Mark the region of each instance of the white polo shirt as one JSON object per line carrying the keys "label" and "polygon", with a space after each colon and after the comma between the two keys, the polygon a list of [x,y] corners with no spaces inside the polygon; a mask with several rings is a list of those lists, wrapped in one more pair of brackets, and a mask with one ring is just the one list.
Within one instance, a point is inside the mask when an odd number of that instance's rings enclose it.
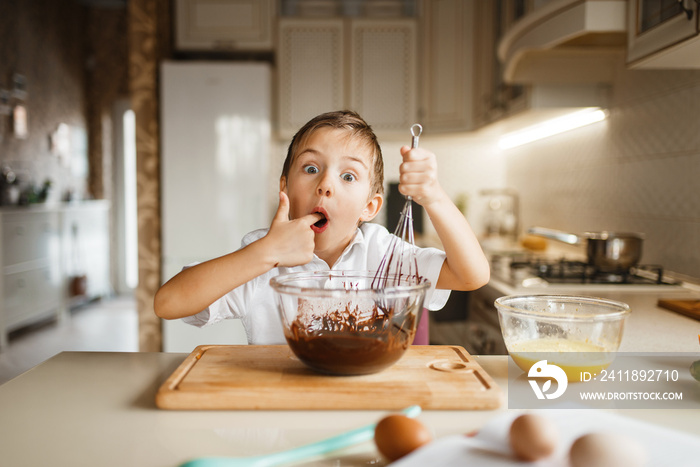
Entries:
{"label": "white polo shirt", "polygon": [[[315,255],[311,262],[301,266],[275,268],[234,289],[213,303],[206,309],[192,316],[181,318],[187,323],[200,327],[233,318],[241,319],[244,326],[249,344],[267,345],[286,344],[273,290],[269,283],[271,278],[281,274],[306,271],[348,270],[363,271],[376,271],[389,246],[392,236],[384,226],[372,223],[364,223],[359,227],[353,240],[344,251],[332,268]],[[431,310],[441,309],[449,298],[450,290],[434,290],[446,255],[443,251],[433,248],[415,248],[419,273],[430,281],[431,286],[426,295],[424,306]],[[243,247],[265,236],[269,229],[260,229],[249,233],[242,240]]]}

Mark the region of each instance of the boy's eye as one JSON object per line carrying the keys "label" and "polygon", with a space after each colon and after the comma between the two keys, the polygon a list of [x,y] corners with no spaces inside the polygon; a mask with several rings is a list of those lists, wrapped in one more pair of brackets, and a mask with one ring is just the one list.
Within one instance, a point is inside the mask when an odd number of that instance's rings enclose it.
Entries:
{"label": "boy's eye", "polygon": [[355,180],[355,176],[353,174],[349,173],[345,173],[341,175],[341,177],[342,179],[347,182],[351,182]]}
{"label": "boy's eye", "polygon": [[318,169],[314,166],[311,165],[303,167],[304,172],[309,174],[313,174],[318,173]]}

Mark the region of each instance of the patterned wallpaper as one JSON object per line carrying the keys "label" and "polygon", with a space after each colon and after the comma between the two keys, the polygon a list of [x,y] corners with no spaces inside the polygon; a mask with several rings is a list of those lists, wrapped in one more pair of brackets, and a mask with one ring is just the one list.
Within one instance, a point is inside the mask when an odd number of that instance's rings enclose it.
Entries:
{"label": "patterned wallpaper", "polygon": [[153,298],[161,283],[161,247],[160,234],[161,226],[160,215],[159,150],[158,63],[167,52],[168,36],[168,0],[131,0],[128,5],[129,27],[128,33],[129,47],[129,75],[132,107],[136,118],[138,230],[139,281],[136,293],[136,297],[139,320],[139,350],[144,351],[160,351],[162,345],[161,324],[153,309]]}
{"label": "patterned wallpaper", "polygon": [[[0,165],[8,165],[22,181],[22,189],[31,184],[40,185],[46,180],[52,180],[53,188],[50,196],[54,200],[60,199],[67,190],[74,190],[77,194],[87,193],[87,177],[76,170],[76,163],[71,167],[71,160],[53,155],[49,143],[49,136],[62,122],[73,128],[78,136],[85,135],[87,128],[85,113],[83,34],[87,11],[76,2],[57,2],[50,0],[26,0],[21,2],[0,0],[0,89],[13,90],[12,76],[17,73],[26,77],[27,95],[25,99],[11,99],[10,106],[23,103],[27,110],[28,133],[26,138],[16,138],[11,129],[12,121],[9,115],[0,112]],[[83,161],[88,156],[84,145],[80,151]]]}
{"label": "patterned wallpaper", "polygon": [[[77,1],[27,0],[22,2],[0,2],[0,89],[12,89],[12,74],[19,73],[26,77],[28,94],[23,101],[27,108],[29,133],[26,139],[15,138],[11,130],[11,119],[6,115],[0,115],[0,163],[8,165],[27,183],[40,184],[48,178],[53,182],[52,200],[61,200],[70,189],[78,198],[109,198],[111,194],[111,108],[114,100],[128,97],[128,83],[126,77],[126,40],[113,40],[124,37],[126,14],[123,9],[91,9],[83,6]],[[51,152],[50,137],[61,122],[69,125],[75,141],[75,154],[72,158],[62,158]],[[12,104],[22,101],[13,98]]]}

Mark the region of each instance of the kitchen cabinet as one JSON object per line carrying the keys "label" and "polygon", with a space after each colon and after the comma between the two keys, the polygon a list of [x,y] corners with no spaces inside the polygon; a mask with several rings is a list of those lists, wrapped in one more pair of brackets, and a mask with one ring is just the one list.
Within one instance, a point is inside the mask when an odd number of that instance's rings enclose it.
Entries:
{"label": "kitchen cabinet", "polygon": [[628,43],[627,64],[633,68],[667,68],[671,69],[694,68],[700,68],[700,33],[698,16],[700,12],[700,2],[689,0],[658,0],[654,1],[644,0],[628,0]]}
{"label": "kitchen cabinet", "polygon": [[464,345],[471,354],[488,355],[506,355],[507,351],[501,330],[498,314],[494,306],[494,301],[505,294],[490,283],[483,287],[469,294],[469,318],[466,324],[465,339]]}
{"label": "kitchen cabinet", "polygon": [[326,111],[345,108],[344,20],[340,19],[282,19],[279,26],[278,65],[278,103],[277,114],[279,129],[285,136],[293,134],[312,117]]}
{"label": "kitchen cabinet", "polygon": [[278,126],[282,137],[289,137],[311,118],[322,112],[347,108],[357,111],[369,122],[378,133],[388,134],[395,133],[403,135],[417,118],[416,37],[416,19],[336,18],[311,19],[283,18],[279,22],[278,45]]}
{"label": "kitchen cabinet", "polygon": [[[88,287],[83,299],[111,294],[109,263],[109,203],[105,201],[88,202],[55,206],[39,206],[0,209],[0,261],[2,277],[0,281],[0,349],[6,345],[8,332],[41,319],[60,316],[73,302],[70,293],[70,280],[79,272],[86,275]],[[82,258],[82,268],[78,271],[74,260],[78,257]]]}
{"label": "kitchen cabinet", "polygon": [[474,117],[476,126],[480,127],[488,124],[524,109],[526,105],[527,91],[525,86],[514,84],[509,84],[504,81],[504,66],[497,57],[497,49],[499,41],[507,29],[527,12],[527,3],[523,0],[494,0],[486,2],[477,2],[475,8],[476,23],[475,27],[476,37],[480,38],[475,51],[474,96]]}
{"label": "kitchen cabinet", "polygon": [[506,29],[498,44],[497,55],[503,66],[503,78],[505,82],[522,84],[545,83],[571,84],[612,82],[625,48],[627,36],[627,0],[558,0],[538,4],[534,9],[517,9],[518,20]]}
{"label": "kitchen cabinet", "polygon": [[0,348],[6,344],[8,331],[20,326],[61,311],[61,295],[62,287],[60,255],[60,218],[58,212],[49,210],[3,210],[0,214],[1,221],[0,262],[2,266],[2,279],[0,287]]}
{"label": "kitchen cabinet", "polygon": [[277,2],[273,0],[177,0],[175,4],[175,49],[182,51],[222,50],[231,51],[271,51],[273,47],[273,27]]}
{"label": "kitchen cabinet", "polygon": [[[619,59],[622,50],[619,46],[620,31],[624,26],[624,4],[618,0],[602,1],[582,1],[565,0],[544,3],[534,10],[527,0],[496,0],[476,3],[476,35],[479,39],[475,53],[474,91],[475,127],[480,129],[489,126],[487,132],[500,135],[567,114],[585,107],[607,107],[609,88],[614,62]],[[595,72],[570,72],[590,68]],[[594,69],[582,63],[595,63]],[[533,52],[535,44],[543,49]],[[594,46],[598,41],[602,43],[600,47]]]}
{"label": "kitchen cabinet", "polygon": [[421,60],[418,74],[422,79],[419,111],[420,121],[428,133],[466,131],[473,129],[473,101],[472,76],[474,72],[474,15],[476,2],[460,0],[432,0],[423,2],[420,21],[421,29]]}

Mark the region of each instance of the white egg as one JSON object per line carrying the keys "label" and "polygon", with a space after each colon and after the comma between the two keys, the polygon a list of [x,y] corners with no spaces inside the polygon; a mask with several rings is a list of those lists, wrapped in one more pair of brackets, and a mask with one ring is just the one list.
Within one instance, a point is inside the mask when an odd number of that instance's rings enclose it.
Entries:
{"label": "white egg", "polygon": [[607,433],[598,432],[587,434],[580,437],[572,444],[569,454],[571,465],[573,467],[645,467],[648,463],[648,456],[644,447],[639,443],[630,437],[614,433]]}

